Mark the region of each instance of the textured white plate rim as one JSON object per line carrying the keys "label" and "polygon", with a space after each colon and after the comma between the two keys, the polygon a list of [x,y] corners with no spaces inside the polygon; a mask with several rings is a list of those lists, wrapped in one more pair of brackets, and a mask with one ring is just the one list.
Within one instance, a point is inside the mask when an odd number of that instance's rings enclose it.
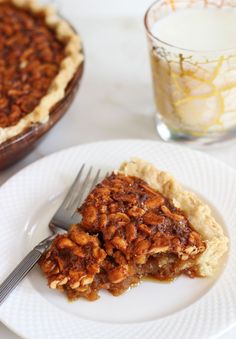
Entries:
{"label": "textured white plate rim", "polygon": [[[26,171],[31,171],[38,167],[41,164],[47,163],[49,159],[53,159],[55,157],[62,157],[69,152],[75,152],[85,147],[89,148],[94,146],[103,147],[111,143],[115,145],[123,144],[126,147],[128,143],[131,148],[138,145],[147,145],[151,148],[154,147],[166,149],[167,151],[183,152],[183,146],[168,145],[154,141],[140,140],[134,140],[117,140],[86,144],[72,147],[55,153],[41,159],[25,168],[5,183],[0,190],[0,196],[3,191],[9,189],[7,188],[24,175]],[[158,323],[159,327],[166,322],[166,317],[155,321],[136,324],[126,324],[122,325],[123,330],[120,332],[120,325],[114,324],[108,324],[96,323],[96,333],[94,332],[95,337],[99,329],[108,333],[112,329],[118,329],[119,334],[126,333],[134,329],[135,325],[137,335],[142,328],[142,334],[144,330],[148,332],[149,328]],[[184,148],[184,154],[194,154],[201,158],[212,162],[225,170],[230,175],[236,179],[236,172],[231,168],[223,164],[214,158],[197,151],[193,151]],[[22,336],[22,332],[17,329],[15,323],[13,324],[4,317],[4,312],[8,307],[12,307],[13,300],[9,299],[3,306],[3,313],[0,309],[0,320],[4,323],[16,333]],[[222,333],[234,325],[235,319],[235,311],[233,317],[233,322],[231,318],[224,326],[220,328],[217,334],[218,335]],[[168,317],[168,322],[175,321],[176,317],[180,313],[185,313],[189,308],[180,312],[176,315],[175,314]],[[82,320],[83,326],[89,326],[94,322],[86,320]],[[196,302],[192,307],[193,309],[196,305]],[[225,279],[222,276],[220,280]],[[120,338],[119,335],[114,337]],[[73,335],[73,331],[72,329],[71,335]]]}
{"label": "textured white plate rim", "polygon": [[0,190],[3,188],[17,176],[23,173],[30,168],[36,166],[40,163],[45,161],[45,159],[49,159],[55,157],[56,155],[60,155],[69,151],[72,151],[82,147],[88,147],[96,145],[103,145],[107,143],[133,143],[152,144],[157,146],[161,145],[173,150],[184,150],[188,153],[193,153],[198,154],[202,157],[208,158],[222,166],[223,166],[233,173],[235,176],[236,172],[234,168],[220,160],[209,154],[207,154],[200,150],[192,149],[187,146],[183,146],[178,144],[170,143],[166,143],[150,139],[142,139],[129,138],[125,139],[114,139],[104,140],[93,142],[87,142],[65,148],[44,156],[41,158],[29,164],[20,170],[4,182],[3,186],[0,186]]}

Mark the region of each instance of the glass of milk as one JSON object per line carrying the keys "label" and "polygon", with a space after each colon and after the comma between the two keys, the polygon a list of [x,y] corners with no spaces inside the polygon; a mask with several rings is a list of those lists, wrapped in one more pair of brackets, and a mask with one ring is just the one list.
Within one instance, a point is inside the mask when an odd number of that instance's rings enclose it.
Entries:
{"label": "glass of milk", "polygon": [[203,144],[208,144],[236,137],[236,0],[216,0],[212,1],[204,0],[157,0],[147,11],[145,17],[145,24],[150,54],[155,99],[157,111],[156,116],[156,124],[158,133],[163,140],[196,141]]}

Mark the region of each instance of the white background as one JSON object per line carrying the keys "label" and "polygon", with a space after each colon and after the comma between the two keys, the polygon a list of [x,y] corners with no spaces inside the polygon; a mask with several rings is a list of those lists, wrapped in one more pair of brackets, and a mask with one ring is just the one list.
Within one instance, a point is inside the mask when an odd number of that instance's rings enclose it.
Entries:
{"label": "white background", "polygon": [[[58,0],[50,2],[57,4],[63,16],[69,19],[80,33],[84,44],[86,58],[85,71],[80,90],[73,105],[65,116],[34,150],[29,156],[14,166],[0,174],[0,185],[20,169],[43,156],[69,146],[93,141],[124,138],[158,139],[155,130],[153,118],[154,107],[152,93],[148,56],[143,21],[144,12],[150,4],[151,0]],[[212,148],[203,150],[232,166],[236,169],[236,143],[232,142],[230,146]],[[20,338],[0,324],[0,339],[11,339]],[[223,339],[231,339],[236,338],[236,328],[221,337]]]}

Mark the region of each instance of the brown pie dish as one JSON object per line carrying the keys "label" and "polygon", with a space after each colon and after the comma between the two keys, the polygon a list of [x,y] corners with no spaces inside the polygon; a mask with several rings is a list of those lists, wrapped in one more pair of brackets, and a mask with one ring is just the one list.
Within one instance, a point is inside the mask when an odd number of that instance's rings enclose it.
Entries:
{"label": "brown pie dish", "polygon": [[52,127],[65,112],[71,103],[77,89],[83,68],[83,55],[79,36],[70,25],[59,17],[51,7],[38,5],[34,0],[1,0],[0,5],[0,123],[0,170],[20,158],[46,131]]}
{"label": "brown pie dish", "polygon": [[57,236],[49,249],[40,260],[40,266],[47,278],[49,287],[58,289],[65,292],[70,300],[82,297],[95,301],[99,296],[99,290],[107,290],[115,296],[120,295],[130,287],[140,282],[143,277],[151,277],[163,281],[170,281],[183,273],[192,278],[198,277],[211,276],[219,265],[219,260],[227,249],[227,240],[221,227],[212,216],[210,209],[193,194],[186,191],[167,173],[158,170],[148,163],[141,160],[134,160],[122,165],[119,172],[113,173],[96,186],[88,196],[79,210],[82,216],[82,221],[77,225],[72,225],[67,234]]}

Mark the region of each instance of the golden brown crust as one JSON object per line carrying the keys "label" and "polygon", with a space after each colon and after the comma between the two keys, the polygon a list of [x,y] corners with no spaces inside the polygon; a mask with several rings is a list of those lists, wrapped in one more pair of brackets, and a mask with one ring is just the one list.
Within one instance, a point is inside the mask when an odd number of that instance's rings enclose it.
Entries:
{"label": "golden brown crust", "polygon": [[[38,106],[30,113],[25,116],[14,126],[4,128],[0,128],[0,143],[4,142],[8,139],[20,134],[24,129],[35,123],[44,123],[48,121],[49,117],[50,109],[64,97],[66,88],[68,84],[73,77],[80,64],[83,62],[83,55],[81,51],[81,45],[80,38],[72,29],[67,22],[63,20],[58,16],[53,8],[49,6],[40,6],[36,0],[6,0],[18,7],[29,9],[35,14],[41,12],[45,13],[45,18],[46,24],[56,32],[57,39],[65,43],[65,57],[61,64],[59,72],[53,81],[46,95],[41,100]],[[0,2],[7,2],[5,0],[0,0]]]}
{"label": "golden brown crust", "polygon": [[151,164],[140,159],[135,159],[131,161],[123,163],[120,168],[120,172],[130,176],[135,176],[140,178],[147,182],[152,187],[160,192],[167,198],[173,201],[175,206],[182,209],[185,213],[195,230],[200,233],[207,246],[206,250],[201,254],[197,260],[199,265],[199,271],[202,276],[211,276],[217,267],[220,259],[227,250],[228,239],[224,234],[222,227],[215,220],[208,205],[201,201],[194,193],[186,191],[170,174],[157,169]]}

